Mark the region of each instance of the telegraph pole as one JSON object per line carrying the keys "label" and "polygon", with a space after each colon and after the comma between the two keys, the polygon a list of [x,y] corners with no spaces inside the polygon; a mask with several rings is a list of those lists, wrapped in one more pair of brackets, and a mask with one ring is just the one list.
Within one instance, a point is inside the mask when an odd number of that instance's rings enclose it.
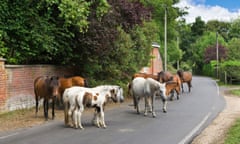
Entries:
{"label": "telegraph pole", "polygon": [[165,5],[164,9],[165,13],[164,20],[164,70],[167,71],[167,6]]}
{"label": "telegraph pole", "polygon": [[216,71],[217,75],[216,73],[217,80],[219,76],[218,77],[219,74],[218,73],[219,59],[219,52],[218,39],[218,32],[216,32],[216,62],[217,60],[216,67]]}

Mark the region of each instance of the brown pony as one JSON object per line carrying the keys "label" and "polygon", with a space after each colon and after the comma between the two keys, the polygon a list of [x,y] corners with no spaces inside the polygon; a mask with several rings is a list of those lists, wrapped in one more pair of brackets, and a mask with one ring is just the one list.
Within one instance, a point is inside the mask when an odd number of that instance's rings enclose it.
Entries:
{"label": "brown pony", "polygon": [[43,103],[44,111],[44,116],[47,121],[48,119],[48,115],[49,99],[52,99],[52,119],[54,119],[55,115],[54,111],[54,107],[56,99],[59,95],[59,88],[60,84],[58,80],[60,79],[56,76],[50,76],[52,77],[46,76],[40,76],[36,78],[34,82],[34,88],[36,104],[36,115],[37,117],[38,109],[38,104],[40,99],[42,98],[44,99]]}
{"label": "brown pony", "polygon": [[162,71],[158,73],[158,75],[157,80],[162,83],[169,81],[171,81],[173,77],[173,74],[168,71]]}
{"label": "brown pony", "polygon": [[189,91],[190,93],[192,85],[191,83],[192,79],[192,73],[188,71],[178,70],[177,73],[179,76],[181,80],[182,84],[181,83],[182,91],[183,92],[184,92],[183,85],[183,83],[187,83]]}
{"label": "brown pony", "polygon": [[[172,77],[172,81],[176,83],[177,84],[172,86],[174,87],[169,89],[174,89],[176,91],[177,95],[177,99],[179,99],[179,97],[181,89],[181,81],[180,77],[176,74],[175,73]],[[171,101],[173,97],[173,95],[172,95],[170,99]],[[173,94],[175,93],[171,93]]]}
{"label": "brown pony", "polygon": [[136,73],[132,76],[132,80],[137,77],[142,77],[146,79],[147,78],[152,78],[156,80],[158,80],[158,77],[156,75],[143,73]]}
{"label": "brown pony", "polygon": [[80,76],[74,76],[72,77],[66,78],[64,77],[60,77],[59,80],[61,85],[59,91],[60,89],[60,97],[62,103],[62,97],[63,93],[66,88],[69,88],[73,86],[77,86],[88,87],[88,84],[86,79]]}

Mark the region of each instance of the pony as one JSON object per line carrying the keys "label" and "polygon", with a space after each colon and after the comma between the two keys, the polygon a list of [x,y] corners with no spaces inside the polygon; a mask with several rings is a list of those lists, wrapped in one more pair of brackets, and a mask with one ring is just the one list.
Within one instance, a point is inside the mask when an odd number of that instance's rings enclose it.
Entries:
{"label": "pony", "polygon": [[[181,85],[182,83],[180,77],[176,74],[175,73],[172,77],[172,81],[176,83],[178,85],[174,85],[174,90],[176,91],[177,97],[177,101],[179,98],[179,97],[181,90]],[[171,92],[171,95],[170,100],[173,100],[174,92]]]}
{"label": "pony", "polygon": [[36,104],[36,116],[37,118],[38,108],[39,110],[38,104],[39,106],[39,101],[42,97],[44,99],[43,103],[44,111],[44,116],[47,121],[48,119],[48,115],[49,99],[52,99],[52,119],[54,119],[55,115],[54,111],[54,107],[56,99],[56,97],[59,97],[59,86],[60,88],[59,78],[56,76],[50,76],[52,77],[46,76],[38,76],[34,81],[34,89]]}
{"label": "pony", "polygon": [[169,98],[170,92],[175,89],[175,88],[177,84],[178,83],[170,81],[165,83],[161,83],[151,78],[147,78],[145,79],[141,77],[137,77],[133,79],[130,85],[129,90],[131,94],[133,97],[134,108],[136,109],[138,114],[140,114],[139,110],[139,106],[138,106],[140,99],[144,98],[145,100],[145,105],[144,116],[146,116],[148,111],[148,107],[149,107],[149,111],[152,112],[152,116],[156,118],[156,114],[154,110],[154,102],[156,95],[160,95],[161,99],[163,103],[163,112],[167,112],[166,108],[167,106],[167,101]]}
{"label": "pony", "polygon": [[162,83],[172,80],[173,74],[168,71],[162,71],[158,73],[157,80]]}
{"label": "pony", "polygon": [[136,73],[132,76],[132,80],[137,77],[149,78],[149,77],[154,79],[157,80],[158,80],[158,76],[152,74],[140,73]]}
{"label": "pony", "polygon": [[189,92],[191,91],[192,83],[191,85],[192,77],[192,73],[188,71],[178,70],[177,73],[179,76],[181,80],[181,84],[182,92],[184,92],[183,85],[183,83],[187,83]]}
{"label": "pony", "polygon": [[88,87],[88,83],[86,79],[80,76],[75,76],[67,78],[64,77],[60,77],[59,80],[61,85],[59,89],[60,93],[60,100],[62,103],[62,97],[63,93],[66,88],[69,88],[73,86],[77,86]]}
{"label": "pony", "polygon": [[90,88],[75,86],[66,89],[63,94],[63,98],[65,109],[64,108],[65,121],[65,125],[71,125],[69,122],[69,118],[72,118],[72,123],[75,128],[78,128],[83,129],[83,127],[81,123],[81,119],[82,111],[83,113],[85,107],[94,107],[95,109],[93,121],[92,121],[95,126],[100,127],[106,128],[106,126],[104,118],[104,107],[107,103],[109,101],[109,97],[114,102],[122,102],[124,101],[123,92],[122,88],[119,86],[107,85],[103,85],[105,86],[99,86],[92,88]]}

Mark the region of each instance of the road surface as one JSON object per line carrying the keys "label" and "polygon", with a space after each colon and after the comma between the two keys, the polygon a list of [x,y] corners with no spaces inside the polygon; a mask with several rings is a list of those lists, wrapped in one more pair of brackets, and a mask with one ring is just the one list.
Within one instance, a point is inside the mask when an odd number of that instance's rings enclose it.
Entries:
{"label": "road surface", "polygon": [[[180,99],[178,100],[169,101],[167,107],[167,113],[162,113],[162,103],[160,99],[156,99],[155,104],[156,114],[157,114],[156,118],[152,118],[151,114],[145,117],[143,116],[143,112],[139,115],[136,112],[132,105],[132,101],[128,101],[121,104],[117,104],[117,106],[113,108],[108,108],[106,105],[105,118],[107,129],[97,128],[91,124],[92,115],[83,113],[82,122],[84,130],[78,130],[71,128],[65,127],[63,121],[51,121],[48,123],[43,125],[30,128],[21,129],[9,132],[0,133],[0,144],[183,144],[191,143],[192,139],[215,118],[220,111],[222,111],[225,106],[224,98],[220,95],[218,87],[212,79],[205,77],[193,77],[193,87],[190,93],[186,92],[180,95]],[[143,100],[142,99],[140,107],[143,111]],[[185,86],[185,92],[187,89],[186,84]]]}

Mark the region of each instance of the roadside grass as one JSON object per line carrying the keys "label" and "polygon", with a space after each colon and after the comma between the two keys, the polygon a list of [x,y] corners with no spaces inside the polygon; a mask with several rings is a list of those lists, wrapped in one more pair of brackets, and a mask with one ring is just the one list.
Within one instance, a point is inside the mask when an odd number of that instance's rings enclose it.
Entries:
{"label": "roadside grass", "polygon": [[240,89],[234,89],[236,90],[232,90],[231,89],[230,94],[235,95],[235,96],[240,97]]}
{"label": "roadside grass", "polygon": [[[224,141],[224,144],[240,144],[240,118],[238,118],[234,124],[227,132],[227,134]],[[231,89],[230,94],[234,95],[238,97],[240,97],[240,89],[234,89],[236,90],[232,90]]]}
{"label": "roadside grass", "polygon": [[239,144],[240,142],[240,118],[238,119],[237,119],[234,125],[228,130],[225,140],[224,144]]}

